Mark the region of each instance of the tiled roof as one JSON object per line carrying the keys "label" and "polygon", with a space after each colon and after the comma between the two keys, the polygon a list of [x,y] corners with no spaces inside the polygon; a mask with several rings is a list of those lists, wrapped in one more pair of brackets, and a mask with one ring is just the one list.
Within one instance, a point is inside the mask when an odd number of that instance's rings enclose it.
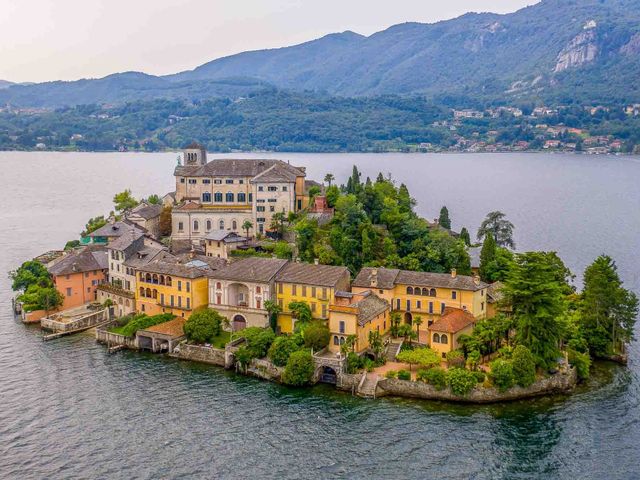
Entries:
{"label": "tiled roof", "polygon": [[169,321],[156,325],[140,331],[139,333],[146,332],[155,333],[164,335],[172,337],[180,337],[184,336],[184,329],[185,319],[181,317],[177,317]]}
{"label": "tiled roof", "polygon": [[209,265],[204,262],[198,266],[179,263],[177,259],[175,261],[171,261],[171,259],[162,259],[158,260],[155,260],[138,269],[144,272],[146,272],[169,275],[185,278],[192,279],[200,278],[211,274],[213,271]]}
{"label": "tiled roof", "polygon": [[201,255],[196,253],[189,252],[176,255],[180,262],[186,265],[193,261],[198,261],[206,263],[212,270],[220,270],[226,267],[229,263],[226,259],[215,257],[210,257],[205,255]]}
{"label": "tiled roof", "polygon": [[487,291],[487,295],[489,303],[495,303],[501,301],[503,298],[503,294],[501,290],[504,285],[503,283],[498,281],[493,283],[488,286]]}
{"label": "tiled roof", "polygon": [[254,177],[277,164],[293,174],[297,176],[304,176],[304,171],[281,160],[267,159],[216,159],[209,161],[205,166],[177,166],[173,174],[177,176],[200,177]]}
{"label": "tiled roof", "polygon": [[316,285],[327,287],[335,287],[342,278],[350,276],[347,268],[341,266],[319,265],[304,263],[300,263],[290,262],[283,269],[279,271],[276,277],[276,282]]}
{"label": "tiled roof", "polygon": [[[450,274],[426,272],[418,272],[393,269],[364,267],[353,282],[354,287],[372,288],[389,289],[398,284],[404,285],[419,286],[425,286],[437,288],[448,288],[460,290],[476,291],[488,287],[487,283],[481,282],[476,284],[474,278],[470,276],[460,275],[453,276]],[[374,288],[371,284],[372,277],[374,271],[377,271],[378,286]]]}
{"label": "tiled roof", "polygon": [[111,242],[108,247],[110,249],[125,252],[125,257],[144,246],[144,234],[142,231],[131,228],[128,233],[122,235]]}
{"label": "tiled roof", "polygon": [[371,293],[363,299],[350,305],[350,306],[358,308],[358,312],[357,316],[359,325],[362,326],[369,322],[389,308],[389,303],[385,300],[372,293]]}
{"label": "tiled roof", "polygon": [[138,269],[155,260],[165,259],[177,260],[173,256],[168,253],[166,249],[157,247],[148,246],[144,246],[130,256],[122,263],[126,266]]}
{"label": "tiled roof", "polygon": [[214,230],[207,234],[205,237],[206,240],[220,241],[224,241],[226,243],[243,242],[248,240],[246,237],[239,235],[235,232],[228,231],[222,230]]}
{"label": "tiled roof", "polygon": [[[361,270],[353,282],[352,286],[366,288],[390,289],[394,287],[396,279],[400,270],[396,269],[376,268],[364,267]],[[377,287],[372,287],[371,282],[375,272],[377,276]]]}
{"label": "tiled roof", "polygon": [[467,311],[455,308],[447,307],[441,317],[432,324],[429,328],[432,331],[451,333],[456,333],[476,322],[473,315]]}
{"label": "tiled roof", "polygon": [[138,230],[141,232],[146,233],[146,229],[143,228],[137,225],[132,222],[125,220],[117,221],[113,223],[109,222],[102,227],[87,235],[90,237],[118,237],[129,231],[133,228]]}
{"label": "tiled roof", "polygon": [[137,215],[141,217],[146,220],[154,218],[160,215],[162,211],[163,205],[147,204],[142,203],[133,209],[130,214],[133,215]]}
{"label": "tiled roof", "polygon": [[204,146],[194,141],[183,148],[185,149],[195,149],[204,150]]}
{"label": "tiled roof", "polygon": [[55,276],[73,274],[99,270],[104,270],[108,268],[108,255],[105,246],[87,246],[81,250],[67,255],[61,259],[49,268],[49,273]]}
{"label": "tiled roof", "polygon": [[288,262],[288,260],[257,257],[249,257],[237,261],[211,275],[212,278],[226,280],[266,283],[270,282],[276,275]]}
{"label": "tiled roof", "polygon": [[265,183],[288,182],[295,182],[297,176],[295,172],[291,171],[291,169],[284,166],[285,164],[276,163],[264,171],[255,176],[251,181],[251,183]]}

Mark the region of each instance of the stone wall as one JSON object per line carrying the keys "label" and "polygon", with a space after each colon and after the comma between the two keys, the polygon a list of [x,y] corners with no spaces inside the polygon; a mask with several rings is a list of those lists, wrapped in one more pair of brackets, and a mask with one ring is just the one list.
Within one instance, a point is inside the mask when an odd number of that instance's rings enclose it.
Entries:
{"label": "stone wall", "polygon": [[394,379],[383,379],[379,381],[376,393],[377,397],[386,395],[434,400],[473,403],[492,403],[517,400],[545,395],[566,393],[572,390],[577,382],[577,375],[575,367],[540,380],[526,388],[516,386],[505,392],[500,392],[494,388],[475,387],[465,398],[454,395],[448,388],[438,391],[431,385],[421,382],[417,382]]}
{"label": "stone wall", "polygon": [[116,322],[112,322],[97,328],[96,329],[96,341],[111,346],[121,345],[127,348],[137,350],[138,346],[136,337],[128,337],[123,335],[109,332],[108,329],[119,324]]}
{"label": "stone wall", "polygon": [[216,348],[182,343],[175,348],[172,354],[168,355],[174,358],[216,365],[224,367],[225,365],[225,350]]}
{"label": "stone wall", "polygon": [[355,394],[355,393],[362,378],[362,374],[352,374],[342,373],[338,378],[336,386],[337,389],[345,391],[349,391]]}
{"label": "stone wall", "polygon": [[266,380],[278,382],[281,382],[281,377],[284,371],[284,368],[275,366],[272,362],[264,359],[253,359],[250,363],[245,374]]}
{"label": "stone wall", "polygon": [[108,309],[104,309],[99,311],[89,313],[86,315],[74,320],[67,322],[55,320],[55,318],[47,317],[41,319],[41,328],[57,332],[70,332],[76,330],[93,327],[107,320],[108,320]]}

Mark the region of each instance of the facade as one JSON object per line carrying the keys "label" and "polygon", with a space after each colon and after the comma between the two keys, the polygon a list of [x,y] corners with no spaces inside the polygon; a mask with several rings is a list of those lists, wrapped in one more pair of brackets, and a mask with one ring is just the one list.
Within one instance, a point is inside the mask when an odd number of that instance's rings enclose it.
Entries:
{"label": "facade", "polygon": [[211,275],[209,281],[209,305],[229,320],[232,331],[237,331],[247,327],[266,327],[270,325],[268,312],[265,307],[265,301],[275,301],[275,276],[288,264],[287,260],[255,257],[249,257],[237,261]]}
{"label": "facade", "polygon": [[362,269],[352,284],[352,291],[356,293],[371,290],[390,303],[392,310],[401,314],[403,323],[413,324],[414,319],[419,316],[422,320],[419,330],[420,339],[430,338],[429,331],[433,323],[440,319],[447,307],[458,309],[468,312],[476,321],[487,317],[487,293],[488,285],[480,280],[478,276],[457,275],[454,269],[450,274],[406,271],[402,270],[366,267]]}
{"label": "facade", "polygon": [[314,319],[327,320],[329,316],[329,308],[337,291],[348,291],[350,287],[350,274],[346,267],[291,262],[276,275],[277,302],[282,311],[278,316],[277,328],[280,333],[292,333],[295,328],[295,321],[289,308],[290,302],[304,302],[309,305]]}
{"label": "facade", "polygon": [[107,224],[91,233],[82,240],[94,244],[107,244],[125,234],[130,234],[131,229],[137,230],[142,233],[147,233],[146,230],[127,220],[122,220],[116,221],[112,216],[107,223]]}
{"label": "facade", "polygon": [[363,352],[369,348],[369,335],[370,331],[376,331],[383,335],[389,331],[390,325],[390,306],[388,302],[375,294],[370,289],[359,293],[337,292],[335,296],[335,302],[330,306],[329,321],[329,328],[331,335],[329,346],[329,350],[334,353],[339,353],[348,336],[355,335],[356,339],[354,348],[357,353]]}
{"label": "facade", "polygon": [[228,259],[231,251],[235,250],[239,247],[248,245],[249,239],[236,233],[222,230],[213,231],[206,235],[205,240],[205,248],[206,256],[219,258]]}
{"label": "facade", "polygon": [[429,327],[429,343],[431,348],[440,353],[444,359],[447,353],[453,350],[460,348],[459,339],[460,335],[468,335],[472,333],[476,320],[470,312],[455,308],[447,307],[442,316]]}
{"label": "facade", "polygon": [[270,229],[272,216],[278,212],[289,213],[306,207],[307,198],[305,194],[305,169],[292,166],[280,160],[264,159],[218,159],[208,162],[204,148],[196,144],[192,144],[184,150],[185,165],[177,165],[174,174],[176,181],[175,202],[177,203],[172,212],[172,239],[183,240],[200,241],[213,231],[225,231],[240,232],[245,221],[252,222],[254,233],[264,234]]}
{"label": "facade", "polygon": [[180,263],[174,259],[159,259],[151,262],[137,269],[137,286],[135,293],[137,311],[151,315],[169,313],[187,319],[195,309],[208,305],[208,276],[214,272],[208,264],[200,260],[192,260],[186,263]]}
{"label": "facade", "polygon": [[67,255],[52,265],[48,270],[53,278],[54,285],[64,298],[62,309],[65,310],[98,300],[96,292],[98,286],[106,281],[108,265],[106,248],[98,246],[89,246]]}
{"label": "facade", "polygon": [[135,224],[146,231],[155,238],[160,238],[160,217],[163,207],[162,205],[158,205],[142,203],[134,208],[127,216],[127,220]]}

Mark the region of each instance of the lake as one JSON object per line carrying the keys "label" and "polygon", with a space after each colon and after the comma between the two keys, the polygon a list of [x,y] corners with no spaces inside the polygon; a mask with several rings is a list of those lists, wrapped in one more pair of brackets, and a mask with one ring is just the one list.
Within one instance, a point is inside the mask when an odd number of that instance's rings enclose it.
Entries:
{"label": "lake", "polygon": [[[606,364],[598,365],[592,379],[573,396],[477,407],[395,399],[361,400],[324,386],[298,390],[235,375],[218,368],[130,352],[109,355],[88,333],[43,343],[39,329],[22,325],[12,317],[10,283],[5,273],[29,258],[76,238],[89,217],[109,213],[113,194],[129,187],[137,197],[174,190],[172,173],[177,154],[0,152],[3,198],[0,221],[0,479],[64,478],[429,478],[458,479],[567,478],[619,479],[640,478],[640,354],[637,342],[631,346],[629,369]],[[381,171],[406,184],[418,203],[417,212],[434,219],[443,205],[448,206],[454,230],[466,226],[473,235],[487,212],[501,209],[515,225],[517,250],[540,249],[557,251],[577,277],[595,257],[604,252],[615,258],[626,286],[640,292],[640,158],[631,157],[525,154],[249,154],[215,155],[209,157],[280,158],[307,168],[308,177],[321,181],[328,171],[344,182],[355,163],[372,180]]]}

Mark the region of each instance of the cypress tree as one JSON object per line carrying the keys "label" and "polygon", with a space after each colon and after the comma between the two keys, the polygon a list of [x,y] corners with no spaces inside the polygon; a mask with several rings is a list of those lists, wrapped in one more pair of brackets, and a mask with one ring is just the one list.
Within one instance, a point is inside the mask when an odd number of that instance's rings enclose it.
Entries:
{"label": "cypress tree", "polygon": [[450,230],[451,228],[451,223],[448,210],[446,206],[443,206],[440,211],[439,219],[439,223],[442,227]]}
{"label": "cypress tree", "polygon": [[470,235],[466,227],[463,227],[461,230],[460,235],[460,239],[464,241],[464,243],[468,246],[470,246]]}
{"label": "cypress tree", "polygon": [[497,246],[493,234],[489,233],[485,236],[480,255],[480,264],[479,273],[482,280],[488,282],[492,281],[491,274],[491,270],[494,263],[495,263]]}

